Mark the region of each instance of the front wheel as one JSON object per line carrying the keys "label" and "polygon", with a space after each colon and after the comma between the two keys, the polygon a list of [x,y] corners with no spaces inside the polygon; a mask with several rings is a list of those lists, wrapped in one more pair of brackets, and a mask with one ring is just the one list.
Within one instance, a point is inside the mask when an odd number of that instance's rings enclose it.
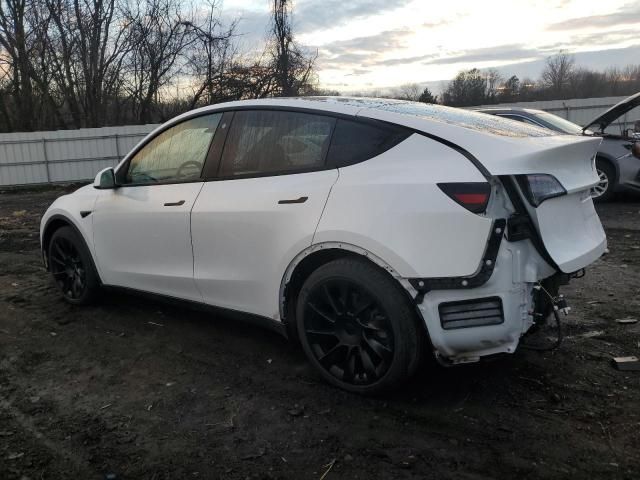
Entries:
{"label": "front wheel", "polygon": [[56,284],[67,302],[78,305],[88,304],[95,298],[99,285],[98,277],[94,269],[88,249],[79,234],[70,227],[66,226],[60,228],[54,232],[49,244],[48,260],[51,273]]}
{"label": "front wheel", "polygon": [[322,377],[330,383],[348,391],[364,394],[376,394],[391,390],[407,379],[413,372],[421,355],[422,335],[415,313],[398,285],[383,271],[364,260],[350,257],[333,261],[317,269],[305,282],[297,301],[296,318],[300,341],[308,358]]}
{"label": "front wheel", "polygon": [[595,201],[604,202],[612,200],[614,196],[615,178],[615,169],[607,163],[600,161],[596,161],[596,169],[599,179],[598,183],[592,188],[592,197]]}

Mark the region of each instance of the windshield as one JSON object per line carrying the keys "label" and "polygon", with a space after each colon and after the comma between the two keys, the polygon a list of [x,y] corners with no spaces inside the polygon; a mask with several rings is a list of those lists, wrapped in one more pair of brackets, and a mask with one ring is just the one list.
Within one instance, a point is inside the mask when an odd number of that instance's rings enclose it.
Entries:
{"label": "windshield", "polygon": [[567,120],[556,115],[545,112],[536,113],[536,116],[549,123],[558,129],[564,132],[571,134],[582,134],[582,127],[574,123]]}

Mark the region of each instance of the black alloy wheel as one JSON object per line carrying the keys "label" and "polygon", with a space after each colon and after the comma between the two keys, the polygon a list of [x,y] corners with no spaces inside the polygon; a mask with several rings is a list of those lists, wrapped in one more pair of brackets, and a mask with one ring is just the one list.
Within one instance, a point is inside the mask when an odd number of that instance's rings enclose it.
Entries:
{"label": "black alloy wheel", "polygon": [[98,280],[85,245],[79,235],[69,227],[63,227],[55,231],[50,241],[48,258],[50,271],[56,284],[67,301],[74,304],[86,304],[92,300],[98,287]]}
{"label": "black alloy wheel", "polygon": [[420,363],[424,336],[424,330],[408,297],[398,282],[385,271],[368,260],[353,256],[336,259],[321,266],[306,279],[296,300],[295,321],[299,341],[307,357],[316,370],[327,382],[351,392],[373,395],[388,392],[412,376]]}
{"label": "black alloy wheel", "polygon": [[345,279],[332,279],[315,286],[309,296],[305,310],[305,334],[315,356],[324,369],[339,380],[355,385],[370,385],[384,376],[392,363],[394,354],[394,336],[387,314],[379,303],[360,285]]}
{"label": "black alloy wheel", "polygon": [[82,262],[77,248],[65,238],[58,237],[52,243],[50,262],[51,262],[51,270],[57,284],[65,296],[72,300],[77,300],[81,298],[86,288],[86,269]]}

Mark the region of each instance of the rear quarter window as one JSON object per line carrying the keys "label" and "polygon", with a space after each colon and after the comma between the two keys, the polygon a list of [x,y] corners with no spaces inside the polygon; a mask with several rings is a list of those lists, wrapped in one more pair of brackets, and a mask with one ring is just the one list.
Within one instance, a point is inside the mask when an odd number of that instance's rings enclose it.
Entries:
{"label": "rear quarter window", "polygon": [[374,124],[338,119],[335,128],[328,154],[328,166],[343,167],[362,162],[381,154],[398,144],[412,134],[408,129],[386,124]]}

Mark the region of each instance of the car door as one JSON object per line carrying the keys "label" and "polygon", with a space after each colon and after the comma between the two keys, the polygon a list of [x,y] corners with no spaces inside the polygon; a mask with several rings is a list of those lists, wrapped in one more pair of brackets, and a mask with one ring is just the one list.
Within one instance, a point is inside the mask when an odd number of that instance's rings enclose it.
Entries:
{"label": "car door", "polygon": [[125,287],[197,301],[203,300],[193,280],[193,254],[191,246],[190,212],[203,185],[202,168],[219,121],[222,114],[210,114],[187,120],[166,129],[151,139],[118,168],[116,176],[120,188],[100,191],[92,217],[96,258],[102,281],[106,284]]}
{"label": "car door", "polygon": [[256,110],[235,112],[226,138],[219,168],[215,180],[206,182],[192,212],[192,235],[194,255],[194,271],[196,282],[206,302],[213,305],[277,318],[280,281],[289,262],[310,244],[331,188],[339,176],[337,169],[324,166],[335,119],[329,116],[283,111]]}

